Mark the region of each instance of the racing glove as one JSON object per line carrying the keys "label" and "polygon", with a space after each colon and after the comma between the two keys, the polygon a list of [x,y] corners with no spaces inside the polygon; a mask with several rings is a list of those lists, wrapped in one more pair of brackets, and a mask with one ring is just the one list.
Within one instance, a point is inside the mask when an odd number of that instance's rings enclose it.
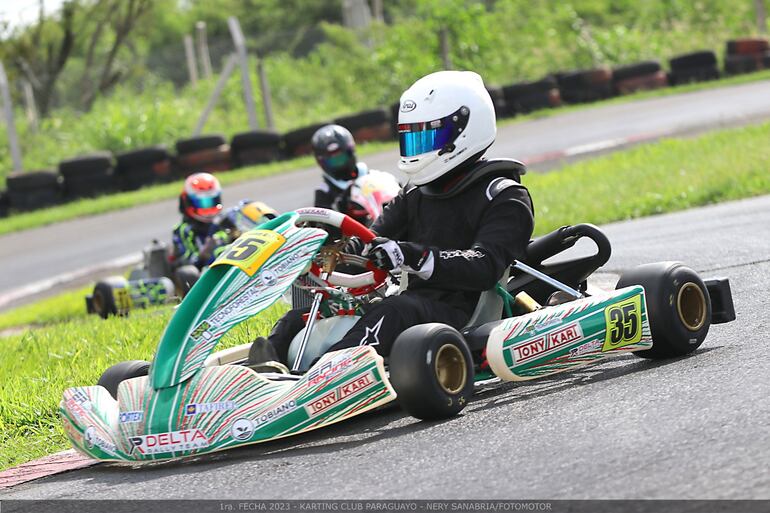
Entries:
{"label": "racing glove", "polygon": [[360,256],[363,254],[366,245],[361,239],[355,236],[351,236],[344,245],[342,251],[349,254]]}
{"label": "racing glove", "polygon": [[399,268],[426,280],[432,275],[434,266],[433,254],[427,247],[411,242],[398,242],[382,237],[376,237],[368,246],[362,254],[370,259],[377,267],[388,270]]}

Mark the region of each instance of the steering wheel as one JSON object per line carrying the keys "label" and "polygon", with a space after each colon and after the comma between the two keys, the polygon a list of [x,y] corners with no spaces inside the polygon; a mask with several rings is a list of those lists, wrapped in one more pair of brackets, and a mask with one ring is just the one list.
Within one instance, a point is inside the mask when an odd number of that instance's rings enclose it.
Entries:
{"label": "steering wheel", "polygon": [[[359,266],[367,270],[363,273],[355,275],[333,271],[325,280],[329,285],[349,288],[348,293],[355,296],[366,295],[373,291],[382,285],[388,276],[388,271],[377,267],[369,260],[362,261],[362,257],[344,253],[340,253],[341,261],[348,264]],[[324,224],[338,228],[344,237],[356,236],[365,243],[371,242],[376,236],[373,232],[357,221],[345,214],[333,210],[321,208],[303,208],[295,211],[299,215],[295,222],[312,222]],[[311,266],[310,272],[320,278],[322,273],[321,268],[314,262]]]}

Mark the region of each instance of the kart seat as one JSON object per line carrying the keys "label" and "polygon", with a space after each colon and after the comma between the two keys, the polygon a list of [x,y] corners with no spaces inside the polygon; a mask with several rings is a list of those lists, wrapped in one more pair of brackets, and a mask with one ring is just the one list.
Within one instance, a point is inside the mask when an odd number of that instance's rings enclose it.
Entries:
{"label": "kart seat", "polygon": [[[496,290],[492,288],[481,293],[476,307],[469,320],[463,329],[464,330],[470,327],[477,326],[491,322],[501,320],[503,311],[503,300]],[[509,270],[507,269],[499,282],[505,288],[509,278]]]}

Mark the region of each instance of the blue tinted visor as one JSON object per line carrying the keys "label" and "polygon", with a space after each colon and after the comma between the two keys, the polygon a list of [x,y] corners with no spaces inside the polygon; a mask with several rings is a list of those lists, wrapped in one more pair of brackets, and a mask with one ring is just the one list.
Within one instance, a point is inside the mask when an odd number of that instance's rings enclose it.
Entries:
{"label": "blue tinted visor", "polygon": [[326,157],[322,159],[322,166],[326,169],[336,169],[348,166],[351,159],[350,153],[346,152],[342,152]]}
{"label": "blue tinted visor", "polygon": [[214,207],[221,204],[221,195],[211,196],[207,196],[189,195],[188,199],[193,207],[199,209],[206,209]]}
{"label": "blue tinted visor", "polygon": [[437,120],[419,123],[399,124],[398,129],[399,133],[400,155],[404,157],[410,157],[443,149],[453,148],[452,144],[467,124],[469,113],[468,109],[464,107],[453,114]]}

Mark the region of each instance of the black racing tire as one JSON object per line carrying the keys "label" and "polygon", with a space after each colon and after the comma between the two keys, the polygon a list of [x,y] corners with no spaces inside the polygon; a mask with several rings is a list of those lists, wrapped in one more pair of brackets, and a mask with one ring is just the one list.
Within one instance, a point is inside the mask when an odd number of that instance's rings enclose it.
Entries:
{"label": "black racing tire", "polygon": [[653,348],[633,353],[641,358],[660,359],[682,356],[693,352],[702,344],[709,330],[712,311],[710,297],[705,284],[695,271],[678,262],[659,262],[639,266],[623,274],[615,287],[619,288],[635,285],[643,285],[645,292],[648,318],[650,325],[653,342]]}
{"label": "black racing tire", "polygon": [[661,66],[659,62],[654,60],[650,60],[632,64],[620,66],[613,68],[613,79],[617,82],[628,79],[653,74],[661,70]]}
{"label": "black racing tire", "polygon": [[489,86],[486,88],[492,100],[496,116],[499,118],[508,116],[506,101],[502,87],[493,86]]}
{"label": "black racing tire", "polygon": [[117,169],[120,172],[126,172],[131,169],[139,167],[147,167],[170,158],[167,148],[163,145],[155,145],[157,146],[148,147],[126,152],[120,153],[116,155]]}
{"label": "black racing tire", "polygon": [[362,128],[373,127],[390,123],[391,119],[390,113],[387,109],[381,108],[360,112],[335,119],[334,123],[344,127],[352,133]]}
{"label": "black racing tire", "polygon": [[318,129],[332,123],[330,122],[323,122],[302,127],[289,131],[283,135],[283,140],[287,153],[290,157],[299,156],[312,153],[311,143],[311,139],[313,135]]}
{"label": "black racing tire", "polygon": [[268,130],[255,130],[236,134],[232,138],[230,145],[232,151],[238,151],[253,148],[278,148],[281,142],[281,136],[277,132]]}
{"label": "black racing tire", "polygon": [[57,172],[50,170],[34,170],[36,171],[17,172],[9,174],[6,179],[6,185],[9,192],[19,192],[32,190],[36,190],[42,188],[59,188],[61,180]]}
{"label": "black racing tire", "polygon": [[728,55],[725,59],[724,68],[727,75],[732,75],[748,73],[757,71],[760,69],[762,60],[761,56],[749,55]]}
{"label": "black racing tire", "polygon": [[130,360],[117,363],[104,371],[96,384],[103,387],[111,394],[114,399],[117,399],[117,395],[118,385],[123,381],[137,377],[149,375],[150,362],[138,360]]}
{"label": "black racing tire", "polygon": [[473,363],[471,354],[467,344],[460,333],[448,325],[437,323],[431,323],[411,327],[399,335],[392,348],[389,360],[390,381],[396,392],[400,405],[413,417],[424,420],[435,420],[449,418],[458,414],[471,399],[474,385]]}
{"label": "black racing tire", "polygon": [[0,218],[7,217],[10,207],[10,201],[8,193],[4,190],[0,190]]}
{"label": "black racing tire", "polygon": [[178,155],[184,155],[197,152],[202,150],[215,149],[227,143],[223,135],[217,134],[213,134],[177,140],[175,143],[175,148]]}
{"label": "black racing tire", "polygon": [[116,295],[116,291],[121,288],[128,289],[128,283],[126,279],[118,276],[114,276],[98,281],[95,285],[92,295],[92,301],[94,312],[104,319],[112,315],[126,314],[126,311],[119,305],[119,301]]}
{"label": "black racing tire", "polygon": [[201,273],[199,269],[193,265],[183,265],[176,269],[174,273],[174,282],[178,295],[183,299],[200,277]]}
{"label": "black racing tire", "polygon": [[61,176],[66,180],[71,177],[83,178],[93,176],[101,176],[110,172],[113,166],[113,157],[111,153],[106,151],[102,151],[61,161],[58,165],[58,169]]}
{"label": "black racing tire", "polygon": [[675,56],[668,61],[672,72],[690,68],[712,67],[717,65],[717,58],[715,52],[708,50],[703,50]]}
{"label": "black racing tire", "polygon": [[679,85],[694,82],[698,82],[718,79],[720,76],[720,72],[716,65],[711,65],[707,66],[699,67],[680,68],[673,70],[669,73],[669,80],[672,85]]}

